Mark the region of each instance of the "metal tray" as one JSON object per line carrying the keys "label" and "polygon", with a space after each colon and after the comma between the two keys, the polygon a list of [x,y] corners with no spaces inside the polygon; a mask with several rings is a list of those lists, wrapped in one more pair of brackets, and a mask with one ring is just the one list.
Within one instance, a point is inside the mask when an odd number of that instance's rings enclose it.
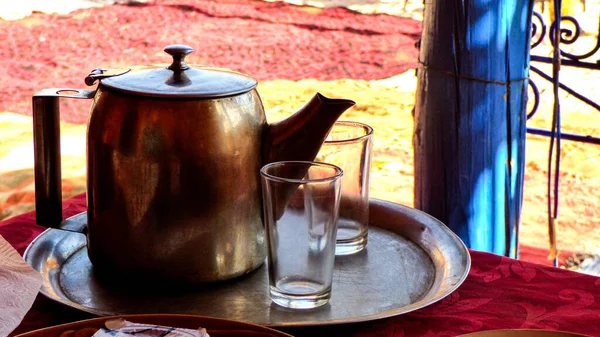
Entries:
{"label": "metal tray", "polygon": [[[87,253],[85,236],[74,232],[52,229],[45,231],[30,244],[24,255],[25,260],[34,268],[42,273],[44,281],[40,291],[51,299],[77,309],[99,315],[150,314],[191,314],[235,320],[274,327],[323,325],[367,321],[402,314],[430,305],[451,293],[465,280],[470,267],[470,256],[463,242],[443,224],[434,218],[415,209],[385,201],[372,200],[370,204],[370,228],[367,249],[353,255],[336,257],[331,303],[317,309],[305,311],[285,309],[271,303],[268,293],[267,269],[265,265],[249,275],[227,282],[210,285],[200,285],[191,289],[165,292],[156,290],[118,289],[105,286],[95,279]],[[70,220],[85,221],[85,217],[80,214]]]}

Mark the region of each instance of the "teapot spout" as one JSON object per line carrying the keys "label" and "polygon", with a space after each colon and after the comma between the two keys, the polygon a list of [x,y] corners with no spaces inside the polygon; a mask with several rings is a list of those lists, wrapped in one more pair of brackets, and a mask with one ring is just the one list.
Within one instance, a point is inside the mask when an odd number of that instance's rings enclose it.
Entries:
{"label": "teapot spout", "polygon": [[281,122],[269,125],[263,145],[263,165],[273,162],[288,160],[310,161],[314,160],[320,148],[334,124],[343,112],[355,105],[354,101],[346,99],[337,99],[327,98],[318,92],[306,105],[294,114]]}

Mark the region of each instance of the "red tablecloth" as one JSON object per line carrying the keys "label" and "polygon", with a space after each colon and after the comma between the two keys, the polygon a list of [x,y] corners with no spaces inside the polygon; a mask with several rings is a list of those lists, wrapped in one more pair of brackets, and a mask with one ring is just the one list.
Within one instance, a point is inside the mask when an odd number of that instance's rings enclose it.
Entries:
{"label": "red tablecloth", "polygon": [[[296,336],[433,336],[453,336],[481,330],[526,328],[559,330],[600,336],[600,278],[551,267],[543,266],[472,250],[472,267],[468,277],[458,290],[439,302],[423,309],[401,316],[370,322],[313,328],[285,329]],[[91,317],[91,315],[57,304],[40,295],[29,313],[14,334]],[[35,213],[27,213],[0,223],[0,234],[22,254],[27,246],[43,229],[35,224]],[[64,202],[64,216],[68,217],[85,210],[85,198],[81,195]]]}

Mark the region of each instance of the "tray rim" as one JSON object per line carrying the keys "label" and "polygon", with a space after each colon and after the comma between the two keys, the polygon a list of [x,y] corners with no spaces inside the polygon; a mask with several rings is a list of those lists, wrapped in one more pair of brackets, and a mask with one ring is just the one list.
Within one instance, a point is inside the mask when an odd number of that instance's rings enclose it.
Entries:
{"label": "tray rim", "polygon": [[[398,212],[402,211],[406,214],[412,213],[411,219],[429,223],[428,228],[434,226],[454,242],[455,248],[461,252],[464,263],[462,273],[456,279],[454,283],[436,296],[428,298],[433,283],[420,299],[406,306],[384,311],[379,313],[341,319],[333,319],[326,321],[281,322],[277,323],[269,322],[264,324],[241,320],[237,320],[245,323],[265,326],[273,328],[284,327],[305,327],[357,323],[371,321],[406,314],[433,304],[448,296],[464,283],[471,269],[471,257],[468,249],[462,240],[443,223],[425,212],[393,202],[370,198],[370,208],[389,208],[396,208]],[[118,315],[117,313],[107,312],[97,309],[87,307],[63,297],[52,295],[52,289],[47,289],[45,281],[41,287],[39,292],[49,299],[60,304],[88,313],[105,317]],[[23,255],[24,260],[31,265],[31,251],[36,243],[48,232],[60,230],[49,228],[37,236],[28,246]],[[426,252],[433,261],[431,254],[422,246],[397,232],[391,231],[410,241]],[[65,220],[71,220],[87,213],[84,211]],[[390,231],[375,224],[369,225]],[[84,234],[73,232],[75,236]],[[231,320],[227,318],[215,317],[220,319]],[[438,278],[434,275],[434,282]]]}

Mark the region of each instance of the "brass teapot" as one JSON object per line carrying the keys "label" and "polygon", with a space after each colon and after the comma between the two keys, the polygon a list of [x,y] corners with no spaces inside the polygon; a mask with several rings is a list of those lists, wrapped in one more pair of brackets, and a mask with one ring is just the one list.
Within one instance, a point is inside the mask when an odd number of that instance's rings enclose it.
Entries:
{"label": "brass teapot", "polygon": [[140,278],[179,283],[211,282],[231,279],[250,272],[263,264],[266,256],[265,233],[263,224],[259,169],[266,163],[284,160],[313,160],[333,124],[344,111],[355,104],[351,100],[327,98],[318,94],[299,111],[286,120],[268,125],[255,79],[245,74],[226,69],[204,66],[188,66],[183,60],[194,50],[188,46],[172,45],[164,49],[174,60],[167,68],[144,66],[122,71],[95,70],[85,79],[88,85],[100,82],[95,90],[45,89],[33,97],[36,201],[37,223],[47,227],[67,227],[78,221],[62,220],[59,114],[59,97],[93,99],[87,130],[87,215],[80,213],[79,218],[85,217],[88,255],[97,275],[117,275],[122,278]]}

